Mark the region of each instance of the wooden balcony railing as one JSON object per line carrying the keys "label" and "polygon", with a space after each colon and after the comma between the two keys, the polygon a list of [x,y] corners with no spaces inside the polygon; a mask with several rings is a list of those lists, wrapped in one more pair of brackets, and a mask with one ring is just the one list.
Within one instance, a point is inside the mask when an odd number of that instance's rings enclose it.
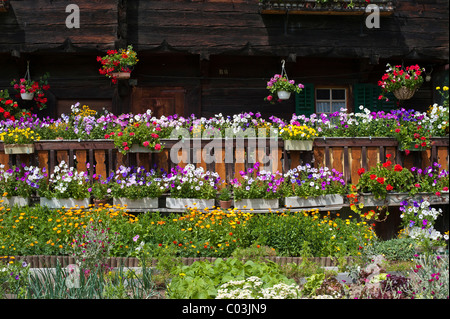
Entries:
{"label": "wooden balcony railing", "polygon": [[[424,151],[415,151],[406,156],[404,152],[399,150],[397,141],[392,138],[315,138],[312,151],[285,151],[283,140],[248,138],[247,139],[211,140],[186,139],[183,143],[177,140],[161,140],[165,147],[160,153],[130,153],[123,155],[117,151],[112,141],[108,140],[54,140],[35,142],[35,154],[4,154],[4,144],[0,142],[0,163],[8,167],[22,163],[41,167],[51,171],[63,160],[80,171],[87,171],[91,178],[96,174],[106,176],[113,172],[121,165],[138,165],[147,168],[155,167],[167,170],[177,165],[184,166],[189,163],[204,167],[206,170],[218,172],[222,179],[229,180],[238,176],[239,172],[252,166],[256,162],[260,162],[267,170],[285,172],[290,169],[308,163],[316,167],[324,166],[335,169],[343,173],[345,180],[349,183],[356,183],[359,178],[357,171],[362,167],[368,169],[385,160],[387,153],[391,154],[393,162],[397,163],[409,168],[413,166],[425,168],[435,162],[439,163],[443,169],[449,169],[449,143],[448,138],[433,138],[431,148]],[[202,156],[202,152],[211,157],[211,162]]]}

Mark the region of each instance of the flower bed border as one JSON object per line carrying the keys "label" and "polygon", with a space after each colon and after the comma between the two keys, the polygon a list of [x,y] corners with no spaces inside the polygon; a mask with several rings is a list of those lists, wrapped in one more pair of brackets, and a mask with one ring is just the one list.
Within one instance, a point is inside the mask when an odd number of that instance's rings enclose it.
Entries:
{"label": "flower bed border", "polygon": [[[5,264],[12,260],[16,260],[25,261],[32,268],[54,268],[57,264],[57,260],[61,263],[62,267],[66,267],[71,264],[75,264],[76,262],[75,258],[71,256],[41,255],[30,255],[28,256],[12,256],[3,258],[2,263]],[[121,265],[124,267],[139,267],[139,259],[135,257],[109,257],[106,264],[110,267],[120,267]],[[276,263],[280,265],[284,265],[289,263],[293,263],[300,265],[304,259],[303,257],[266,256],[261,258],[261,260],[268,260]],[[327,257],[311,257],[306,259],[317,263],[322,267],[329,267],[338,266],[334,259],[337,258]],[[206,261],[214,262],[214,261],[220,257],[180,257],[181,261],[184,265],[190,265],[196,261]],[[345,258],[346,262],[351,263],[356,257],[348,256],[343,258]],[[156,266],[157,262],[157,259],[152,259],[151,262],[152,267]],[[227,257],[221,258],[223,259],[227,259]]]}

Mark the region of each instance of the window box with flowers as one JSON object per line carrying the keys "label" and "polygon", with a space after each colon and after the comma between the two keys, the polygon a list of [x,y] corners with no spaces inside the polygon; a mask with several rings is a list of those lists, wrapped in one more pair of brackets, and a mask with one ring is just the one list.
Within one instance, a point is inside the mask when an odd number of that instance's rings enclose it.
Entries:
{"label": "window box with flowers", "polygon": [[163,174],[153,169],[148,171],[141,167],[126,167],[122,165],[118,169],[110,182],[110,193],[113,198],[113,205],[126,206],[127,209],[137,209],[141,210],[150,209],[154,209],[159,207],[159,199],[167,190],[167,186],[163,179]]}
{"label": "window box with flowers", "polygon": [[202,167],[196,167],[192,164],[188,164],[183,168],[179,166],[172,168],[173,169],[162,179],[167,183],[170,196],[166,198],[166,207],[170,209],[178,209],[193,208],[202,209],[214,207],[219,184],[221,181],[219,174],[216,172],[205,171]]}
{"label": "window box with flowers", "polygon": [[21,165],[19,166],[14,166],[5,170],[3,163],[0,167],[0,191],[2,203],[11,206],[17,205],[18,206],[29,206],[31,196],[35,194],[39,186],[40,180],[42,177],[38,167]]}
{"label": "window box with flowers", "polygon": [[322,167],[316,168],[308,164],[304,166],[299,166],[290,170],[284,174],[283,193],[285,197],[285,205],[287,208],[304,207],[316,207],[338,205],[344,205],[344,196],[347,188],[346,183],[343,178],[343,174],[333,169],[330,170],[328,167]]}
{"label": "window box with flowers", "polygon": [[408,155],[412,151],[423,151],[431,146],[431,135],[430,131],[424,123],[422,123],[424,119],[424,114],[417,112],[407,118],[399,117],[395,124],[396,125],[393,129],[393,137],[395,137],[399,143],[400,150],[404,151]]}
{"label": "window box with flowers", "polygon": [[407,168],[403,167],[399,164],[395,164],[390,160],[392,155],[387,153],[385,162],[379,163],[366,172],[364,168],[357,170],[360,177],[356,186],[357,191],[359,192],[362,198],[361,202],[366,206],[383,206],[387,204],[396,205],[407,198],[412,188],[412,182],[414,178],[413,174]]}
{"label": "window box with flowers", "polygon": [[4,150],[5,154],[30,154],[34,153],[34,142],[40,140],[39,134],[35,132],[30,128],[11,127],[0,133],[0,140],[4,142]]}
{"label": "window box with flowers", "polygon": [[87,172],[78,172],[74,167],[70,167],[63,160],[54,168],[54,172],[49,176],[44,167],[41,173],[43,177],[40,181],[38,192],[40,199],[40,205],[50,208],[75,207],[75,206],[84,207],[88,207],[90,203],[90,188],[91,186]]}
{"label": "window box with flowers", "polygon": [[379,97],[380,101],[382,99],[389,100],[385,97],[385,93],[392,92],[398,100],[407,100],[411,98],[415,93],[418,88],[422,85],[423,81],[422,72],[426,71],[418,65],[412,65],[405,68],[400,65],[392,66],[388,63],[386,72],[378,83],[381,89],[381,93]]}
{"label": "window box with flowers", "polygon": [[134,153],[153,152],[162,152],[163,146],[160,140],[160,134],[161,128],[156,123],[148,121],[144,118],[140,118],[139,122],[132,120],[110,133],[105,135],[105,139],[113,139],[115,147],[124,155],[130,152]]}
{"label": "window box with flowers", "polygon": [[314,137],[318,136],[316,130],[306,125],[302,125],[297,122],[295,122],[280,128],[279,132],[279,136],[284,140],[284,149],[288,151],[311,151],[312,149]]}
{"label": "window box with flowers", "polygon": [[283,175],[277,171],[274,173],[262,170],[259,169],[260,163],[256,162],[252,168],[240,172],[240,177],[230,181],[234,197],[234,207],[238,209],[275,209],[279,208],[279,201],[282,196],[282,185],[284,181]]}
{"label": "window box with flowers", "polygon": [[115,50],[108,50],[106,56],[102,57],[98,56],[96,60],[102,64],[101,70],[99,68],[99,73],[107,77],[111,78],[113,83],[117,83],[117,79],[128,79],[133,68],[137,63],[138,61],[136,52],[133,49],[132,45],[129,45],[125,51],[125,49]]}

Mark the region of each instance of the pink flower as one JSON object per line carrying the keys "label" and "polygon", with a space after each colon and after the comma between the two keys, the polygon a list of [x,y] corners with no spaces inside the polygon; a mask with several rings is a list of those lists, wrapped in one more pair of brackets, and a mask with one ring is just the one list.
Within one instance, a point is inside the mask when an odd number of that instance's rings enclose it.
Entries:
{"label": "pink flower", "polygon": [[144,141],[143,144],[144,147],[148,147],[149,143],[148,141]]}
{"label": "pink flower", "polygon": [[161,145],[160,144],[156,144],[155,146],[155,150],[160,150],[161,149]]}

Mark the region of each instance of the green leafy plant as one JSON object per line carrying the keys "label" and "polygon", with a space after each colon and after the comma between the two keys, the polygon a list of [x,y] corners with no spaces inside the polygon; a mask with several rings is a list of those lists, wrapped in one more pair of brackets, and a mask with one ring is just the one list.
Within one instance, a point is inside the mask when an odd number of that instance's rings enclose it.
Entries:
{"label": "green leafy plant", "polygon": [[229,188],[228,187],[224,187],[220,190],[218,198],[221,201],[227,201],[231,200],[232,196],[232,194]]}
{"label": "green leafy plant", "polygon": [[282,274],[278,265],[272,262],[254,262],[250,260],[244,263],[238,259],[230,258],[226,260],[219,258],[213,262],[205,261],[195,261],[192,265],[179,267],[176,271],[177,275],[172,280],[167,288],[169,298],[174,299],[212,299],[217,296],[218,290],[221,285],[232,280],[242,280],[249,277],[255,276],[261,279],[264,283],[263,287],[269,287],[282,282],[289,284],[294,284],[295,282],[289,279]]}

